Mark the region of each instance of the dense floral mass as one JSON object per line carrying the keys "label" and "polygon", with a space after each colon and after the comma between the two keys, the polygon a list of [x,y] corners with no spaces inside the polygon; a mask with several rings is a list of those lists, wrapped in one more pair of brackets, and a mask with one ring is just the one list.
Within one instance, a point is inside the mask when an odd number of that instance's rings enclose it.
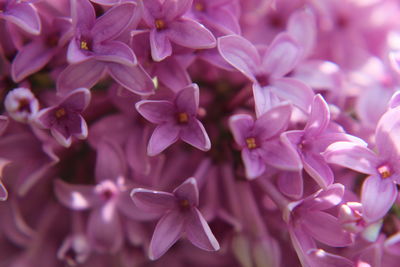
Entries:
{"label": "dense floral mass", "polygon": [[400,106],[400,2],[395,0],[0,0],[0,89],[3,106],[0,123],[0,267],[106,266],[210,266],[277,267],[281,266],[328,267],[384,267],[399,266],[400,254]]}

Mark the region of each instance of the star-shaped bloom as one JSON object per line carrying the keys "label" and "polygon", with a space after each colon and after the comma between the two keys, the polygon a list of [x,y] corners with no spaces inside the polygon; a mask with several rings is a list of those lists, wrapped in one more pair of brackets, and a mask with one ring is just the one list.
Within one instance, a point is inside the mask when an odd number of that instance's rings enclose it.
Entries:
{"label": "star-shaped bloom", "polygon": [[148,148],[148,155],[153,156],[160,153],[180,138],[185,142],[201,150],[206,151],[210,149],[211,145],[210,140],[201,122],[196,117],[199,104],[199,87],[195,84],[191,84],[177,93],[174,101],[162,100],[144,100],[137,103],[136,108],[141,115],[151,122],[157,125],[149,141]]}
{"label": "star-shaped bloom", "polygon": [[161,61],[172,54],[172,43],[191,48],[198,49],[211,48],[216,46],[216,40],[212,33],[201,24],[194,20],[184,16],[192,6],[192,0],[167,0],[163,1],[157,0],[148,0],[143,2],[143,19],[149,28],[150,30],[150,37],[151,54],[154,61]]}
{"label": "star-shaped bloom", "polygon": [[70,146],[72,141],[72,137],[75,137],[79,139],[86,139],[88,132],[87,125],[81,114],[89,104],[91,95],[89,90],[85,88],[78,88],[64,97],[59,104],[43,109],[37,114],[36,121],[42,128],[49,129],[54,138],[62,145],[66,147]]}
{"label": "star-shaped bloom", "polygon": [[41,30],[41,24],[39,16],[37,11],[33,4],[28,1],[6,0],[0,0],[0,18],[13,23],[21,28],[27,32],[34,35],[39,35]]}
{"label": "star-shaped bloom", "polygon": [[198,209],[199,199],[199,194],[196,179],[192,177],[188,179],[179,186],[171,193],[159,191],[155,191],[138,188],[131,191],[131,196],[135,204],[144,211],[157,212],[163,215],[157,224],[150,243],[149,254],[150,259],[154,260],[160,257],[185,233],[190,242],[196,246],[204,250],[211,251],[219,250],[220,246],[210,229],[206,221]]}
{"label": "star-shaped bloom", "polygon": [[291,101],[295,105],[307,113],[314,94],[311,88],[299,80],[285,77],[284,76],[294,69],[302,55],[302,49],[292,37],[286,33],[280,33],[272,42],[266,50],[257,49],[253,44],[244,38],[238,35],[229,35],[218,38],[218,48],[221,55],[226,61],[243,74],[253,83],[253,91],[257,116],[259,116],[271,108],[271,94],[280,98]]}
{"label": "star-shaped bloom", "polygon": [[301,169],[301,163],[294,151],[280,142],[279,135],[287,128],[291,114],[291,105],[287,103],[274,107],[262,115],[255,121],[251,115],[244,114],[240,114],[232,116],[229,121],[230,127],[236,142],[242,148],[242,157],[246,171],[246,176],[250,179],[256,178],[265,172],[266,168],[266,164],[273,166],[280,169],[289,170],[297,170]]}
{"label": "star-shaped bloom", "polygon": [[375,141],[377,153],[363,145],[351,142],[336,142],[329,146],[324,153],[324,157],[329,163],[333,163],[363,173],[370,175],[363,183],[361,195],[361,201],[363,208],[363,216],[368,221],[376,221],[384,216],[396,200],[398,190],[396,184],[400,184],[400,169],[398,164],[400,157],[400,142],[399,138],[400,126],[399,120],[400,116],[400,108],[396,107],[387,111],[381,118],[378,123],[375,133]]}

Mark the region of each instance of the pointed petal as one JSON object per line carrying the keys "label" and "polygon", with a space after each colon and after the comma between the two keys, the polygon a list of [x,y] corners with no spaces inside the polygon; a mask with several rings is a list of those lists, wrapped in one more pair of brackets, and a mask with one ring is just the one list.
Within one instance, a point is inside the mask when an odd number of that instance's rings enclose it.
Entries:
{"label": "pointed petal", "polygon": [[398,158],[400,155],[400,135],[398,134],[400,130],[400,120],[399,122],[400,114],[400,108],[396,108],[394,109],[389,109],[386,113],[382,115],[381,119],[379,121],[376,129],[375,138],[376,145],[380,155],[386,159],[393,158]]}
{"label": "pointed petal", "polygon": [[278,78],[282,77],[292,70],[298,62],[302,54],[300,53],[302,52],[300,47],[297,43],[288,33],[282,33],[275,37],[265,54],[262,60],[262,69],[268,73],[272,76]]}
{"label": "pointed petal", "polygon": [[92,52],[88,52],[84,51],[80,48],[80,40],[74,38],[69,42],[67,52],[67,59],[68,63],[73,64],[75,64],[83,61],[88,60],[92,58]]}
{"label": "pointed petal", "polygon": [[253,128],[254,126],[254,121],[252,116],[247,114],[236,114],[238,115],[234,115],[229,118],[229,126],[235,140],[237,144],[238,144],[242,147],[246,147],[246,143],[245,141],[248,136],[248,135]]}
{"label": "pointed petal", "polygon": [[327,213],[320,211],[313,211],[307,213],[303,218],[304,221],[303,226],[314,238],[321,242],[330,246],[337,247],[342,247],[350,245],[352,242],[351,235],[343,230],[340,223],[336,217]]}
{"label": "pointed petal", "polygon": [[164,85],[176,92],[177,92],[186,86],[191,83],[191,79],[186,69],[173,57],[169,57],[161,62],[159,64],[155,65],[155,69],[154,73]]}
{"label": "pointed petal", "polygon": [[324,157],[327,162],[339,165],[362,173],[369,174],[376,174],[376,168],[379,164],[379,160],[375,153],[365,146],[364,146],[350,142],[335,142],[328,147],[323,154]]}
{"label": "pointed petal", "polygon": [[296,106],[306,113],[308,113],[310,109],[311,104],[313,100],[314,94],[313,90],[309,86],[298,80],[291,78],[281,78],[273,81],[273,92],[281,98],[292,102],[292,104]]}
{"label": "pointed petal", "polygon": [[253,88],[253,97],[255,104],[256,116],[259,117],[263,115],[266,112],[276,106],[280,104],[281,100],[280,100],[275,92],[273,86],[260,86],[259,83],[253,83],[252,90]]}
{"label": "pointed petal", "polygon": [[147,152],[149,156],[154,156],[162,152],[163,151],[172,144],[176,142],[178,140],[179,132],[179,128],[176,126],[167,122],[156,127],[149,141],[148,145]]}
{"label": "pointed petal", "polygon": [[328,125],[330,120],[330,114],[328,105],[320,94],[314,96],[313,103],[311,109],[311,113],[309,117],[306,125],[304,129],[305,131],[306,138],[314,138],[318,136],[324,132]]}
{"label": "pointed petal", "polygon": [[320,154],[308,153],[303,153],[303,166],[306,171],[318,184],[320,187],[325,188],[333,183],[334,178],[332,170],[330,168],[325,161],[325,159]]}
{"label": "pointed petal", "polygon": [[127,65],[133,65],[137,64],[137,60],[135,55],[130,47],[124,43],[117,41],[107,41],[109,42],[104,42],[100,45],[96,47],[94,59],[102,61],[111,62]]}
{"label": "pointed petal", "polygon": [[180,91],[178,93],[175,100],[176,108],[177,106],[178,111],[183,112],[187,112],[189,116],[190,115],[196,116],[195,115],[197,114],[197,110],[199,105],[199,88],[197,84],[194,83],[184,88]]}
{"label": "pointed petal", "polygon": [[211,143],[207,133],[202,123],[196,119],[192,119],[186,125],[181,128],[180,134],[180,138],[185,142],[203,151],[208,151],[211,147]]}
{"label": "pointed petal", "polygon": [[116,181],[120,176],[125,176],[126,166],[125,161],[124,154],[120,147],[111,141],[103,140],[97,147],[97,154],[95,170],[95,177],[98,182],[105,180],[112,180]]}
{"label": "pointed petal", "polygon": [[173,42],[177,44],[182,46],[191,48],[200,49],[211,48],[216,46],[216,40],[212,33],[206,28],[201,24],[191,19],[187,18],[181,18],[170,23],[168,31],[166,33],[169,39]]}
{"label": "pointed petal", "polygon": [[282,170],[291,171],[298,171],[302,169],[302,164],[301,160],[296,151],[285,145],[280,140],[276,138],[262,144],[262,157],[264,162],[274,167]]}
{"label": "pointed petal", "polygon": [[144,100],[137,102],[135,106],[138,112],[145,118],[149,121],[156,124],[159,124],[171,121],[175,113],[175,108],[173,104],[169,101],[163,100]]}
{"label": "pointed petal", "polygon": [[197,185],[196,179],[192,177],[186,180],[180,185],[176,188],[174,189],[173,193],[175,197],[181,200],[188,200],[190,204],[194,206],[198,206],[199,202],[199,191]]}
{"label": "pointed petal", "polygon": [[56,140],[59,144],[67,148],[71,146],[72,142],[71,134],[69,132],[66,127],[58,125],[54,125],[50,130],[50,131],[52,135]]}
{"label": "pointed petal", "polygon": [[134,66],[130,66],[113,63],[107,63],[109,73],[113,78],[117,82],[122,86],[132,92],[136,94],[143,95],[149,95],[154,93],[154,84],[150,77],[144,69],[139,65]]}
{"label": "pointed petal", "polygon": [[0,180],[0,201],[4,201],[7,200],[8,197],[8,193],[2,182]]}
{"label": "pointed petal", "polygon": [[300,172],[291,172],[287,171],[285,172],[281,172],[278,178],[277,183],[279,190],[284,194],[292,198],[297,199],[301,198],[303,194],[303,179]]}
{"label": "pointed petal", "polygon": [[172,46],[165,32],[164,31],[160,32],[158,32],[158,31],[154,29],[150,31],[150,42],[151,54],[154,61],[161,61],[172,54]]}
{"label": "pointed petal", "polygon": [[164,214],[164,213],[175,208],[177,204],[177,200],[175,196],[171,193],[164,192],[160,191],[149,190],[140,188],[134,188],[131,193],[131,197],[135,205],[142,210],[147,212]]}
{"label": "pointed petal", "polygon": [[32,4],[21,2],[12,5],[12,7],[7,10],[3,15],[4,18],[14,23],[29,33],[35,35],[39,35],[41,31],[41,24],[39,16],[35,8]]}
{"label": "pointed petal", "polygon": [[392,109],[395,108],[399,107],[400,105],[400,91],[396,91],[391,97],[391,98],[388,104],[388,107]]}
{"label": "pointed petal", "polygon": [[78,112],[80,113],[86,109],[90,102],[91,96],[91,95],[90,91],[86,88],[77,88],[69,93],[69,94],[65,96],[64,100],[59,104],[73,111]]}
{"label": "pointed petal", "polygon": [[102,206],[98,208],[96,208],[90,213],[88,223],[87,230],[87,234],[95,250],[102,252],[114,252],[118,251],[121,247],[123,243],[124,238],[123,231],[119,214],[115,208],[114,203],[109,202]]}
{"label": "pointed petal", "polygon": [[38,71],[46,65],[50,60],[54,53],[54,50],[47,47],[40,41],[33,41],[19,50],[18,54],[17,54],[12,63],[11,70],[12,77],[14,81],[18,82],[24,79],[28,76]]}
{"label": "pointed petal", "polygon": [[177,0],[173,1],[165,1],[163,6],[166,18],[166,20],[173,20],[182,16],[187,12],[188,12],[192,5],[193,1],[191,0]]}
{"label": "pointed petal", "polygon": [[96,20],[94,27],[93,25],[92,34],[94,37],[94,42],[99,43],[105,41],[114,39],[120,35],[124,29],[128,26],[132,19],[135,12],[136,4],[130,2],[126,2],[115,6],[106,12],[106,13]]}
{"label": "pointed petal", "polygon": [[218,48],[219,52],[224,59],[230,64],[245,75],[249,79],[254,82],[256,81],[255,75],[258,69],[261,64],[261,60],[258,52],[251,42],[242,37],[238,35],[230,35],[218,38]]}
{"label": "pointed petal", "polygon": [[284,103],[272,108],[259,117],[255,122],[254,129],[259,135],[260,139],[266,140],[278,135],[284,131],[288,126],[291,114],[291,109],[292,109],[291,105],[287,103]]}
{"label": "pointed petal", "polygon": [[[327,266],[325,267],[331,266],[350,267],[354,267],[354,262],[344,257],[334,254],[323,251],[325,250],[319,249],[311,249],[307,251],[307,252],[309,259],[312,263],[312,266],[318,267],[323,266]],[[371,266],[368,264],[366,264],[366,266]],[[357,266],[362,266],[362,264],[361,264]]]}
{"label": "pointed petal", "polygon": [[87,60],[82,62],[75,64],[70,65],[65,69],[61,72],[57,80],[57,87],[58,91],[65,94],[74,89],[83,87],[86,88],[90,88],[95,85],[98,80],[102,77],[105,70],[105,67],[104,63],[101,63],[94,60]]}
{"label": "pointed petal", "polygon": [[[135,201],[132,201],[131,192],[126,190],[119,193],[117,203],[117,207],[119,211],[130,219],[136,221],[147,221],[156,219],[161,217],[165,212],[166,214],[167,209],[143,209],[138,206]],[[161,200],[165,202],[165,199]],[[161,204],[163,204],[166,206],[164,202]]]}
{"label": "pointed petal", "polygon": [[61,180],[57,179],[54,185],[55,194],[59,201],[64,205],[71,209],[76,210],[83,210],[88,209],[94,206],[98,202],[96,195],[94,194],[94,190],[93,186],[85,185],[72,185],[66,183]]}
{"label": "pointed petal", "polygon": [[188,239],[196,246],[204,250],[211,251],[216,251],[220,249],[219,244],[212,232],[206,221],[201,214],[197,208],[194,208],[191,212],[189,217],[185,225],[185,229]]}
{"label": "pointed petal", "polygon": [[316,42],[317,31],[316,24],[316,19],[312,11],[308,9],[300,9],[292,14],[289,19],[288,23],[287,28],[288,33],[300,44],[303,50],[304,57],[308,56],[312,52]]}
{"label": "pointed petal", "polygon": [[336,206],[341,203],[345,192],[345,189],[343,185],[338,183],[337,183],[330,185],[327,189],[323,190],[321,190],[315,194],[311,196],[310,197],[309,199],[305,200],[305,204],[306,204],[308,209],[317,211],[318,210],[325,210],[333,207]]}
{"label": "pointed petal", "polygon": [[256,153],[252,153],[252,152],[245,148],[246,149],[243,149],[241,154],[244,165],[245,166],[246,176],[248,179],[252,179],[256,178],[261,175],[265,172],[266,168],[265,164],[261,157]]}
{"label": "pointed petal", "polygon": [[397,189],[396,185],[393,180],[389,178],[383,179],[374,175],[367,178],[364,182],[362,187],[361,198],[361,202],[363,206],[363,217],[367,220],[372,222],[377,220],[383,217],[389,210],[394,203],[396,199],[397,195]]}
{"label": "pointed petal", "polygon": [[165,254],[170,247],[177,242],[177,241],[181,236],[184,224],[184,218],[182,214],[176,211],[172,211],[165,215],[160,220],[157,224],[150,243],[149,253],[149,257],[151,260],[155,260],[159,258],[164,254]]}

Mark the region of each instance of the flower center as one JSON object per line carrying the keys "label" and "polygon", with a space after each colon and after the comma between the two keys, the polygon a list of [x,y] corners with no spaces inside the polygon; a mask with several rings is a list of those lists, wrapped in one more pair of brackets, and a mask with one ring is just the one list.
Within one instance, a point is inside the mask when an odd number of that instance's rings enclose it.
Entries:
{"label": "flower center", "polygon": [[89,47],[88,42],[84,41],[81,41],[80,44],[80,48],[83,50],[89,50]]}
{"label": "flower center", "polygon": [[65,116],[66,114],[66,112],[64,108],[60,108],[55,111],[55,115],[58,119]]}
{"label": "flower center", "polygon": [[203,4],[199,2],[198,1],[195,5],[195,8],[196,10],[201,12],[205,10],[205,8]]}
{"label": "flower center", "polygon": [[188,211],[190,208],[190,202],[186,199],[181,199],[183,200],[179,200],[179,204],[181,211]]}
{"label": "flower center", "polygon": [[164,20],[160,19],[156,19],[155,22],[156,29],[159,30],[165,29],[166,26]]}
{"label": "flower center", "polygon": [[20,112],[24,112],[31,113],[30,101],[28,99],[24,98],[23,98],[19,100],[18,105],[19,103],[18,110]]}
{"label": "flower center", "polygon": [[246,139],[246,144],[249,150],[250,149],[254,149],[258,147],[256,141],[254,137],[251,137]]}
{"label": "flower center", "polygon": [[259,75],[255,75],[257,76],[255,77],[257,81],[262,87],[267,86],[270,84],[270,80],[269,75],[265,74],[257,74]]}
{"label": "flower center", "polygon": [[386,165],[383,165],[377,168],[377,170],[381,177],[382,178],[384,179],[390,177],[392,174],[391,170],[389,166],[385,164]]}
{"label": "flower center", "polygon": [[187,113],[183,112],[179,112],[181,113],[178,113],[177,118],[179,124],[185,124],[187,123],[189,118]]}

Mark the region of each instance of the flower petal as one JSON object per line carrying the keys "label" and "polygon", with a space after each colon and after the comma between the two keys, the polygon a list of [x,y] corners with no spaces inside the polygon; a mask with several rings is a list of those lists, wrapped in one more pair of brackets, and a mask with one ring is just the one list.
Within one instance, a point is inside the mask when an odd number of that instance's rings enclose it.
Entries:
{"label": "flower petal", "polygon": [[400,108],[393,108],[395,109],[390,109],[384,114],[382,116],[378,123],[375,134],[375,140],[379,153],[382,157],[386,159],[393,158],[398,158],[400,155],[400,135],[398,134],[400,130],[400,120],[399,122],[400,114]]}
{"label": "flower petal", "polygon": [[173,104],[169,101],[163,100],[144,100],[137,102],[135,106],[138,112],[145,118],[149,121],[156,124],[159,124],[171,121],[175,113],[175,108]]}
{"label": "flower petal", "polygon": [[180,91],[178,93],[176,97],[175,102],[177,108],[179,112],[187,112],[189,116],[190,115],[195,116],[197,113],[198,108],[199,104],[199,88],[197,84],[194,83],[184,88]]}
{"label": "flower petal", "polygon": [[150,95],[154,93],[154,84],[150,77],[144,69],[139,65],[133,66],[129,66],[120,64],[112,63],[107,63],[108,69],[109,74],[112,76],[114,80],[127,89],[132,92],[136,94],[143,95]]}
{"label": "flower petal", "polygon": [[230,64],[252,81],[256,82],[255,74],[257,73],[258,69],[261,64],[261,60],[259,54],[257,50],[251,42],[242,37],[238,35],[229,35],[218,38],[218,48],[219,52],[224,59]]}
{"label": "flower petal", "polygon": [[191,19],[187,18],[181,18],[174,21],[169,24],[169,27],[166,33],[169,39],[173,42],[179,45],[186,47],[197,49],[211,48],[216,46],[216,40],[212,33],[206,28],[201,24]]}
{"label": "flower petal", "polygon": [[274,167],[282,170],[291,171],[298,171],[302,169],[302,163],[300,158],[297,152],[290,147],[288,147],[277,138],[275,138],[262,144],[262,152],[260,152],[265,163],[266,163]]}
{"label": "flower petal", "polygon": [[36,9],[32,4],[28,3],[21,2],[17,2],[7,9],[2,15],[5,19],[10,21],[14,23],[29,33],[35,35],[39,35],[41,31],[41,22],[38,13]]}
{"label": "flower petal", "polygon": [[197,185],[196,179],[193,177],[186,179],[181,185],[174,189],[173,194],[180,200],[188,200],[190,204],[194,206],[198,206],[199,202],[199,191]]}
{"label": "flower petal", "polygon": [[74,185],[68,184],[61,180],[57,179],[54,183],[54,188],[55,194],[59,201],[64,205],[71,209],[76,210],[83,210],[88,209],[92,207],[97,204],[98,200],[96,195],[95,195],[93,186],[85,185]]}
{"label": "flower petal", "polygon": [[126,171],[125,155],[119,146],[112,142],[104,139],[96,148],[97,152],[96,164],[95,169],[95,177],[98,182],[105,180],[112,180],[116,181],[120,176],[124,176]]}
{"label": "flower petal", "polygon": [[135,55],[130,47],[124,43],[117,41],[107,41],[109,42],[104,42],[100,45],[96,47],[94,59],[102,61],[111,62],[127,65],[133,65],[137,64],[137,60]]}
{"label": "flower petal", "polygon": [[388,211],[394,203],[396,199],[397,195],[397,189],[396,185],[393,180],[389,178],[383,179],[375,175],[374,175],[367,178],[364,182],[362,187],[361,198],[361,202],[363,206],[363,217],[367,220],[372,222],[377,220],[383,217]]}
{"label": "flower petal", "polygon": [[184,218],[182,214],[176,211],[172,211],[165,215],[160,220],[157,224],[150,243],[149,253],[149,257],[151,260],[155,260],[161,257],[172,245],[176,243],[181,236],[184,224]]}
{"label": "flower petal", "polygon": [[244,165],[245,166],[246,176],[248,179],[252,179],[256,178],[261,175],[265,172],[266,168],[265,164],[262,158],[256,153],[254,153],[245,148],[246,149],[243,149],[241,154]]}
{"label": "flower petal", "polygon": [[185,142],[203,151],[208,151],[211,147],[211,143],[207,133],[202,123],[196,119],[193,119],[188,122],[188,124],[181,128],[180,134],[180,138]]}
{"label": "flower petal", "polygon": [[306,125],[304,129],[306,137],[312,139],[318,136],[324,132],[328,125],[330,120],[330,114],[328,105],[320,94],[314,96],[313,103],[311,109],[311,113],[309,117]]}
{"label": "flower petal", "polygon": [[86,109],[90,102],[91,96],[91,95],[90,91],[86,88],[77,88],[69,93],[69,94],[65,96],[64,100],[60,103],[60,105],[76,112],[80,113]]}
{"label": "flower petal", "polygon": [[300,172],[294,172],[284,171],[286,172],[281,172],[278,177],[277,184],[280,191],[284,194],[292,198],[297,199],[301,198],[303,194],[303,180],[302,176]]}
{"label": "flower petal", "polygon": [[303,49],[303,53],[304,57],[305,57],[311,54],[316,43],[317,30],[316,25],[316,19],[312,11],[308,9],[300,9],[293,13],[290,17],[288,22],[287,29],[288,33],[300,44]]}
{"label": "flower petal", "polygon": [[163,123],[165,124],[158,125],[155,129],[151,137],[150,138],[148,145],[147,152],[149,156],[154,156],[159,154],[160,153],[172,144],[176,142],[178,140],[179,132],[179,128],[176,126],[172,124],[168,123]]}
{"label": "flower petal", "polygon": [[259,117],[255,122],[254,129],[255,132],[259,133],[259,139],[266,140],[278,135],[284,131],[287,128],[291,115],[292,106],[288,103],[284,103],[272,108]]}
{"label": "flower petal", "polygon": [[154,29],[150,31],[149,39],[150,37],[150,44],[152,59],[155,61],[161,61],[172,54],[172,46],[165,32],[164,31],[160,31],[160,32],[155,29]]}
{"label": "flower petal", "polygon": [[254,120],[252,116],[247,114],[236,114],[238,115],[234,115],[229,118],[229,126],[235,140],[237,144],[238,144],[242,147],[246,147],[246,141],[245,141],[248,136],[248,135],[253,128],[254,126]]}
{"label": "flower petal", "polygon": [[191,243],[200,248],[204,250],[211,251],[216,251],[220,249],[219,244],[206,221],[201,214],[197,208],[193,208],[189,216],[185,225],[185,230],[187,237],[191,242]]}
{"label": "flower petal", "polygon": [[130,195],[135,205],[140,209],[147,212],[163,214],[170,210],[174,209],[176,207],[177,201],[176,197],[171,193],[159,191],[149,190],[141,188],[136,188],[132,190]]}
{"label": "flower petal", "polygon": [[319,154],[311,153],[306,153],[303,153],[303,166],[306,171],[318,184],[320,187],[325,188],[333,183],[334,178],[332,170],[330,168],[323,157]]}
{"label": "flower petal", "polygon": [[8,197],[8,193],[2,182],[0,180],[0,201],[4,201],[7,200]]}

